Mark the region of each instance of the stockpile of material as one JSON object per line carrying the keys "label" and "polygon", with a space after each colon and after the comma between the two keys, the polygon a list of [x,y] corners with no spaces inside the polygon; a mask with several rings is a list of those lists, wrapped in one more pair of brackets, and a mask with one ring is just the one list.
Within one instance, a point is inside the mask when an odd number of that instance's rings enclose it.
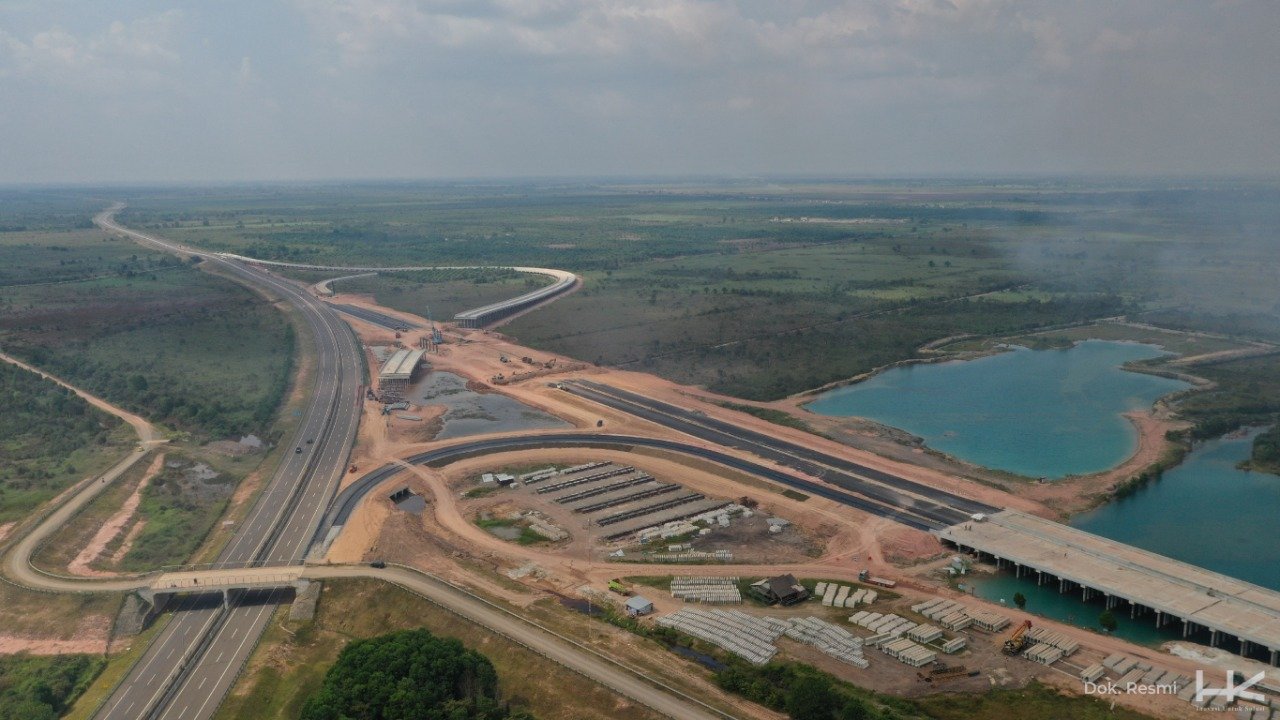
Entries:
{"label": "stockpile of material", "polygon": [[1063,657],[1063,651],[1050,645],[1040,644],[1036,644],[1023,653],[1026,658],[1049,666]]}
{"label": "stockpile of material", "polygon": [[1071,656],[1079,647],[1079,643],[1064,634],[1041,627],[1033,627],[1027,633],[1028,638],[1036,642],[1052,646],[1062,651],[1064,656]]}
{"label": "stockpile of material", "polygon": [[823,606],[832,607],[854,608],[861,604],[866,604],[874,602],[877,596],[876,591],[870,590],[855,589],[851,587],[834,583],[818,582],[815,587],[814,595],[821,598]]}
{"label": "stockpile of material", "polygon": [[559,541],[568,538],[568,533],[562,529],[541,519],[533,521],[530,526],[531,530],[539,535],[552,541]]}
{"label": "stockpile of material", "polygon": [[942,629],[932,625],[924,624],[914,627],[906,632],[907,637],[921,643],[928,643],[940,639],[943,635]]}
{"label": "stockpile of material", "polygon": [[973,618],[973,624],[979,628],[991,632],[998,632],[1009,626],[1011,622],[1010,618],[996,613],[983,610],[967,610],[968,614]]}
{"label": "stockpile of material", "polygon": [[863,653],[863,641],[844,629],[815,617],[790,619],[785,635],[791,639],[808,644],[837,659],[860,668],[865,668],[869,665]]}
{"label": "stockpile of material", "polygon": [[657,619],[657,624],[709,642],[756,665],[764,665],[778,652],[773,643],[789,626],[785,623],[769,618],[757,618],[738,611],[684,609]]}
{"label": "stockpile of material", "polygon": [[901,638],[879,645],[882,652],[912,667],[921,667],[936,660],[937,654],[905,638]]}
{"label": "stockpile of material", "polygon": [[742,600],[737,577],[703,577],[677,576],[672,579],[670,589],[672,596],[687,601],[714,604],[740,604]]}
{"label": "stockpile of material", "polygon": [[898,637],[919,626],[910,620],[894,614],[884,614],[868,611],[860,611],[849,617],[851,623],[867,629],[873,633],[872,637],[867,640],[867,644],[878,644],[886,640]]}
{"label": "stockpile of material", "polygon": [[730,562],[734,559],[732,551],[722,549],[713,551],[688,551],[676,553],[654,553],[645,557],[653,562],[672,563],[701,562]]}
{"label": "stockpile of material", "polygon": [[948,630],[957,631],[972,625],[989,632],[998,632],[1008,626],[1012,621],[1007,617],[990,611],[970,609],[955,601],[937,598],[912,605],[912,610],[939,624]]}
{"label": "stockpile of material", "polygon": [[1095,682],[1105,675],[1105,667],[1100,663],[1094,663],[1080,672],[1080,677],[1083,682]]}

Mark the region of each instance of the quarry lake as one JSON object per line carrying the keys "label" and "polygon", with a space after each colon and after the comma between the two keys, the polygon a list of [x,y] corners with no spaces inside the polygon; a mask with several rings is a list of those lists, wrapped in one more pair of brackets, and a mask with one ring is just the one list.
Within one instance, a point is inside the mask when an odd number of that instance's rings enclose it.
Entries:
{"label": "quarry lake", "polygon": [[857,384],[823,393],[805,408],[822,415],[862,417],[921,436],[929,447],[976,464],[1032,477],[1058,478],[1107,470],[1125,460],[1136,448],[1137,432],[1122,413],[1147,408],[1160,396],[1190,387],[1182,381],[1122,370],[1123,363],[1161,356],[1162,349],[1144,344],[1089,340],[1065,349],[1035,350],[1020,348],[975,360],[913,365],[890,369]]}
{"label": "quarry lake", "polygon": [[[1164,473],[1163,478],[1130,495],[1073,518],[1072,526],[1275,590],[1280,590],[1280,545],[1275,542],[1274,520],[1280,513],[1280,476],[1237,469],[1236,465],[1249,457],[1254,431],[1242,436],[1209,441],[1198,446],[1180,465]],[[963,579],[966,590],[986,599],[1011,604],[1015,592],[1022,592],[1027,599],[1027,611],[1097,629],[1097,619],[1103,607],[1100,597],[1089,603],[1082,602],[1079,592],[1059,593],[1055,582],[1038,587],[1031,574],[1019,579],[1007,570],[993,574],[977,573]],[[1127,612],[1117,612],[1118,636],[1149,645],[1180,638],[1179,626],[1174,623],[1157,632],[1149,615],[1131,621]]]}

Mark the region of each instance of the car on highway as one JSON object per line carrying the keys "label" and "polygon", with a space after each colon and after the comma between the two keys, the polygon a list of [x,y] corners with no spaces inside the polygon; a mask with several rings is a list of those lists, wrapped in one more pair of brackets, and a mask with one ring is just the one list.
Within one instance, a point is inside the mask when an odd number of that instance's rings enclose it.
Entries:
{"label": "car on highway", "polygon": [[295,450],[295,453],[298,454],[302,453],[302,449],[301,446],[297,446]]}

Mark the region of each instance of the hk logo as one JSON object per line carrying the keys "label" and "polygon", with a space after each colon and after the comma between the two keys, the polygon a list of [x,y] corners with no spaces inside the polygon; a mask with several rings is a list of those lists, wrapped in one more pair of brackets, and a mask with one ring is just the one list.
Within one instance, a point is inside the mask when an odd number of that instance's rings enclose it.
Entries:
{"label": "hk logo", "polygon": [[1226,672],[1226,686],[1222,688],[1209,688],[1204,685],[1203,671],[1196,670],[1196,698],[1198,702],[1207,702],[1216,697],[1224,697],[1227,704],[1241,699],[1261,703],[1265,703],[1265,697],[1260,693],[1248,689],[1265,679],[1265,672],[1259,672],[1240,685],[1235,685],[1234,673]]}

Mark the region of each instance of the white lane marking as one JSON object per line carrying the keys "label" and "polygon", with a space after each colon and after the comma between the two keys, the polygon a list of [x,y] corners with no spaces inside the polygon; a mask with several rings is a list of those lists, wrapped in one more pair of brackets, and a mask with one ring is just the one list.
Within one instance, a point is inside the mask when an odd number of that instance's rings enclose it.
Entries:
{"label": "white lane marking", "polygon": [[[216,681],[214,687],[215,688],[222,684],[227,674],[235,667],[238,673],[240,663],[228,663]],[[213,698],[214,693],[210,693],[209,695],[197,710],[195,714],[191,717],[197,719],[203,716],[206,707]],[[237,648],[233,657],[239,655],[244,649],[245,644],[254,637],[255,633],[249,632],[241,643]],[[252,622],[256,623],[260,620],[263,613],[268,610],[274,611],[275,606],[267,605],[262,605],[259,610],[258,613]],[[186,716],[181,716],[183,720],[188,720]],[[210,710],[216,710],[216,706]]]}

